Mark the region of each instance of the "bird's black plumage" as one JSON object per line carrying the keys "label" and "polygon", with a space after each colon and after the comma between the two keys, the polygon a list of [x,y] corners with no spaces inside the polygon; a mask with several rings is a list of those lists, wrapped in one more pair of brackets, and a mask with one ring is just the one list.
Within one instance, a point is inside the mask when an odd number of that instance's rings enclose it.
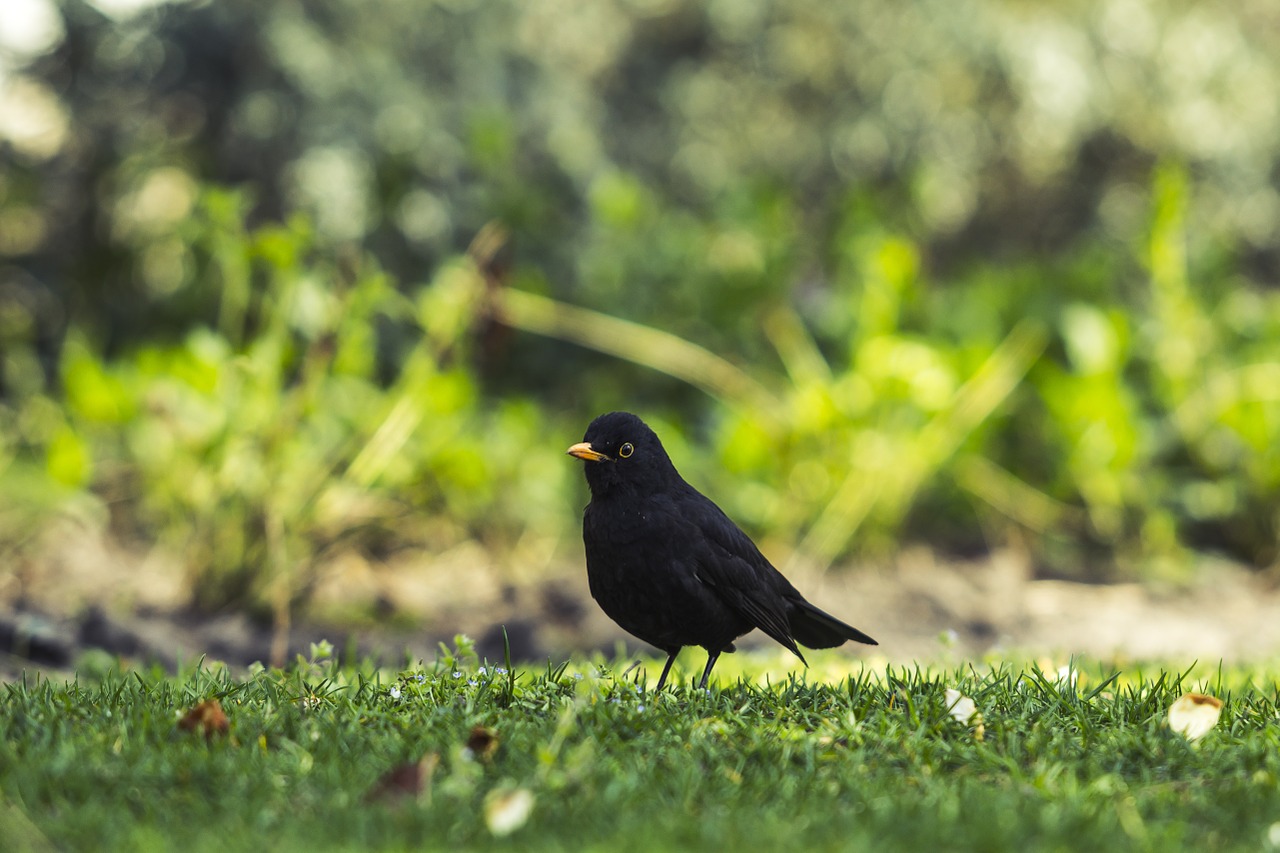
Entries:
{"label": "bird's black plumage", "polygon": [[710,655],[699,686],[704,687],[720,653],[734,651],[734,640],[757,627],[805,661],[798,647],[831,648],[849,640],[875,645],[874,639],[810,604],[760,552],[748,536],[711,501],[681,478],[655,433],[637,415],[615,411],[594,419],[582,440],[566,452],[583,460],[592,499],[584,511],[583,533],[590,591],[605,613],[629,633],[669,654],[657,687],[660,691],[680,648],[691,645],[704,647]]}

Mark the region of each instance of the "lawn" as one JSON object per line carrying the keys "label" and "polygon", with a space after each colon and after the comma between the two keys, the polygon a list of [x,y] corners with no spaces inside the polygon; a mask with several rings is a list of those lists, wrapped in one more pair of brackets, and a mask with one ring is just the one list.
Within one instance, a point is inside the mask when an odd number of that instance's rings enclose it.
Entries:
{"label": "lawn", "polygon": [[[4,850],[400,850],[409,849],[630,850],[887,850],[1280,849],[1280,687],[1261,670],[1117,668],[1099,662],[1005,663],[901,668],[824,653],[808,669],[781,676],[777,655],[732,656],[705,693],[693,690],[691,668],[662,696],[639,686],[657,675],[655,661],[627,673],[628,662],[591,661],[527,668],[477,661],[465,643],[398,671],[337,662],[324,647],[287,669],[234,673],[210,663],[173,675],[111,667],[65,684],[33,676],[0,687],[0,836]],[[1196,740],[1169,727],[1168,708],[1191,690],[1213,695],[1224,702],[1215,726]]]}

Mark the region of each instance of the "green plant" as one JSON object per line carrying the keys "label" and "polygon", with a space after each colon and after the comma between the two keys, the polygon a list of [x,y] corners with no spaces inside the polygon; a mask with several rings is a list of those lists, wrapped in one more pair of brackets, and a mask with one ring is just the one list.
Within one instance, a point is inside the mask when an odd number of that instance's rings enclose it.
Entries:
{"label": "green plant", "polygon": [[[1205,671],[1155,666],[1117,670],[1101,663],[1072,661],[1053,673],[1011,662],[963,668],[869,665],[819,652],[806,676],[780,674],[767,659],[735,654],[709,691],[677,685],[660,695],[644,690],[639,671],[623,675],[607,660],[515,670],[458,651],[398,671],[380,670],[365,662],[306,661],[286,670],[259,668],[245,676],[209,663],[171,675],[113,670],[61,684],[32,676],[0,687],[0,816],[11,844],[72,850],[250,849],[486,849],[510,843],[525,849],[720,850],[741,844],[810,849],[1045,849],[1264,848],[1274,842],[1278,792],[1277,689],[1262,669]],[[1171,705],[1188,689],[1211,693],[1223,703],[1220,719],[1194,743],[1165,725]],[[226,728],[184,727],[179,721],[214,700]],[[972,712],[961,713],[958,698],[972,701]]]}

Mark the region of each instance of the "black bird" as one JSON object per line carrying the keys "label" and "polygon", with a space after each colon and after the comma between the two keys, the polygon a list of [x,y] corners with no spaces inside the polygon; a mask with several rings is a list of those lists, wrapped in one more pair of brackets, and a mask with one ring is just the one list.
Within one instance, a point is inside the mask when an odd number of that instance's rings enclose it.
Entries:
{"label": "black bird", "polygon": [[566,452],[586,462],[585,475],[592,497],[584,512],[583,531],[590,592],[606,614],[629,633],[669,654],[656,689],[660,691],[682,646],[701,645],[710,655],[698,687],[704,688],[719,654],[735,651],[734,640],[757,627],[806,662],[796,643],[817,649],[839,646],[848,639],[876,646],[874,639],[810,604],[760,552],[748,536],[715,504],[682,479],[655,433],[635,414],[614,411],[594,419],[581,441]]}

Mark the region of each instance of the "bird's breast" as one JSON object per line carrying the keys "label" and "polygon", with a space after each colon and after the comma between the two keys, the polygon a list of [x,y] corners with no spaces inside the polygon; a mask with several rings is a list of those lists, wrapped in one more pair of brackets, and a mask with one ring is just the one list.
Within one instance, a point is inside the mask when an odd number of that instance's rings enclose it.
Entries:
{"label": "bird's breast", "polygon": [[593,597],[607,615],[631,634],[668,651],[686,645],[701,645],[720,649],[750,628],[750,624],[721,601],[698,576],[697,554],[704,548],[703,535],[694,520],[681,513],[673,501],[651,500],[616,504],[592,502],[584,516],[584,539],[589,587]]}

